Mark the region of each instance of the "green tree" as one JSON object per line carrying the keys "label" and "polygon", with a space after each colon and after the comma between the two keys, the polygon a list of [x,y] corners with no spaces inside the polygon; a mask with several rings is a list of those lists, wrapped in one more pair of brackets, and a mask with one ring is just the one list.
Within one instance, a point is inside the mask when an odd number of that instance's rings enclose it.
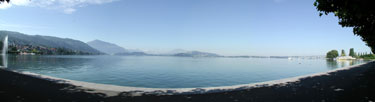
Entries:
{"label": "green tree", "polygon": [[362,39],[371,49],[374,54],[375,52],[375,7],[373,1],[374,0],[315,0],[314,5],[320,13],[319,15],[322,16],[323,14],[327,15],[330,13],[334,13],[339,19],[339,24],[343,27],[353,27],[353,33],[358,36],[362,37]]}
{"label": "green tree", "polygon": [[339,55],[337,50],[332,50],[328,52],[326,56],[326,58],[331,58],[332,59],[338,57],[338,55]]}
{"label": "green tree", "polygon": [[349,56],[356,57],[356,55],[353,48],[351,48],[349,54]]}
{"label": "green tree", "polygon": [[346,56],[345,51],[343,49],[341,52],[341,56]]}

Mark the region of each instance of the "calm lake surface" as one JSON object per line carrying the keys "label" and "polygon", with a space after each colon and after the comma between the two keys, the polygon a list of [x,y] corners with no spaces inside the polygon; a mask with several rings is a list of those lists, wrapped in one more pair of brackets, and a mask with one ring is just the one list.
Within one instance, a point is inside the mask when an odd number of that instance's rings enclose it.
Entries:
{"label": "calm lake surface", "polygon": [[266,58],[203,58],[181,57],[153,56],[8,56],[8,69],[31,72],[50,76],[75,80],[90,82],[126,86],[157,88],[184,88],[203,87],[224,86],[253,83],[267,81],[275,80],[326,71],[362,63],[366,62],[362,60],[348,61],[339,61],[341,62],[323,59],[296,59]]}

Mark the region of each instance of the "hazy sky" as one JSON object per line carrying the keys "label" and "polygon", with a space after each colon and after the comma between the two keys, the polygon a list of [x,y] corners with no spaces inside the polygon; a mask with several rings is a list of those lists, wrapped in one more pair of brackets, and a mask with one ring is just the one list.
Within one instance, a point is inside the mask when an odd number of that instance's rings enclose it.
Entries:
{"label": "hazy sky", "polygon": [[349,48],[353,48],[357,51],[363,52],[365,51],[370,52],[370,50],[361,39],[353,34],[351,28],[342,28],[338,23],[338,19],[332,15],[319,17],[318,13],[313,5],[314,0],[36,0],[32,1],[24,0],[13,0],[12,4],[1,4],[0,9],[0,30],[18,31],[19,32],[34,35],[45,35],[76,39],[86,42],[97,39],[114,43],[126,48],[161,52],[176,49],[195,50],[211,52],[217,53],[223,55],[324,55],[328,51],[334,49],[339,50],[344,48],[348,54]]}

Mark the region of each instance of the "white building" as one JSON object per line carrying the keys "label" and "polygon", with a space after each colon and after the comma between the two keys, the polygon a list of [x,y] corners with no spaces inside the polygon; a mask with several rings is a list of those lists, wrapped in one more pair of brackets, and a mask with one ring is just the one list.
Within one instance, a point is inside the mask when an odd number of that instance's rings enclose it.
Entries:
{"label": "white building", "polygon": [[352,56],[341,56],[334,58],[337,60],[352,60],[357,59],[352,57]]}

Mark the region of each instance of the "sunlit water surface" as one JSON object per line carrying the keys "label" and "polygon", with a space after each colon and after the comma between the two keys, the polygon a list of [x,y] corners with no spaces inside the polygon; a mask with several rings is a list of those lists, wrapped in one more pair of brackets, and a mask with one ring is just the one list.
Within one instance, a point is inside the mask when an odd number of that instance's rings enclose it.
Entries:
{"label": "sunlit water surface", "polygon": [[204,58],[182,57],[152,56],[8,56],[8,69],[20,71],[26,71],[50,76],[75,80],[98,83],[138,87],[161,88],[185,88],[202,87],[225,86],[254,83],[259,82],[275,80],[326,71],[367,62],[362,60],[344,61],[337,61],[322,59],[295,59],[265,58]]}

